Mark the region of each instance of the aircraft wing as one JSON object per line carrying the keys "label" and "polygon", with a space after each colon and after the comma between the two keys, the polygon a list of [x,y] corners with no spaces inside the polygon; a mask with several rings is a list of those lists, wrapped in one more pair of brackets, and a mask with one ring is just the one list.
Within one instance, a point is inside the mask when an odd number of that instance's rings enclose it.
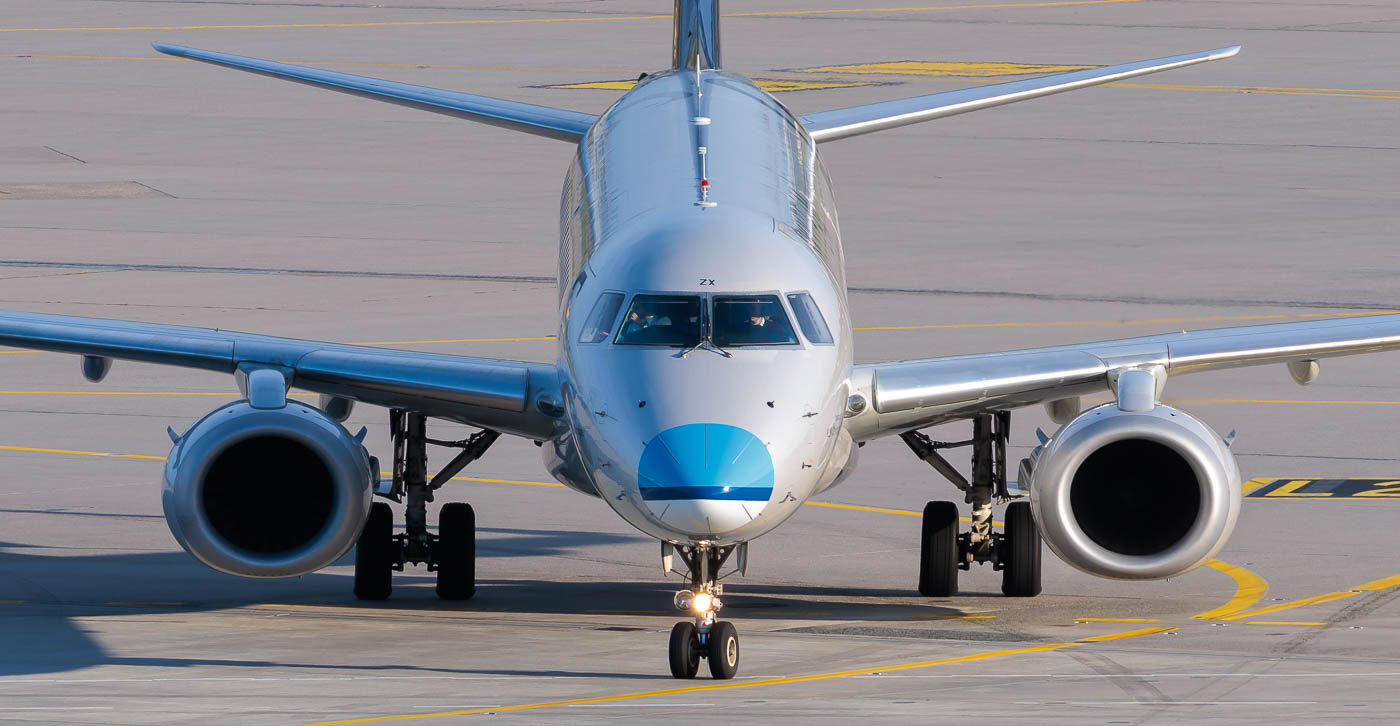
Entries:
{"label": "aircraft wing", "polygon": [[0,311],[0,345],[184,367],[232,374],[249,368],[270,367],[283,371],[294,388],[382,406],[402,408],[537,439],[550,436],[555,421],[536,407],[536,398],[546,391],[557,391],[557,373],[554,365],[438,354],[301,340],[202,328],[30,313]]}
{"label": "aircraft wing", "polygon": [[1231,57],[1239,52],[1240,45],[1220,49],[1051,75],[1041,77],[808,114],[799,118],[816,142],[830,141],[1054,94]]}
{"label": "aircraft wing", "polygon": [[856,365],[853,386],[869,402],[862,413],[846,419],[848,428],[857,440],[901,432],[995,410],[1003,410],[1109,391],[1110,377],[1126,369],[1160,366],[1170,375],[1267,364],[1298,364],[1323,358],[1400,349],[1400,313],[1196,331],[1045,348]]}
{"label": "aircraft wing", "polygon": [[156,43],[152,47],[159,52],[364,97],[565,141],[578,142],[598,117],[585,113],[378,79],[265,60],[179,46]]}

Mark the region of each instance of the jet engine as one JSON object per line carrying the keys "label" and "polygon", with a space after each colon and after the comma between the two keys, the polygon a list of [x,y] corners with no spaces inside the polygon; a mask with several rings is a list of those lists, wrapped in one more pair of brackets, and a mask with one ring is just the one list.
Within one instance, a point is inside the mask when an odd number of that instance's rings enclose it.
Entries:
{"label": "jet engine", "polygon": [[1238,468],[1226,442],[1204,423],[1184,412],[1161,404],[1127,412],[1109,403],[1082,413],[1065,425],[1021,463],[1021,483],[1029,489],[1033,515],[1045,542],[1062,560],[1090,574],[1118,579],[1160,579],[1184,573],[1209,560],[1221,549],[1234,528],[1241,506],[1242,487]]}
{"label": "jet engine", "polygon": [[334,562],[356,541],[367,518],[379,466],[360,442],[364,434],[353,436],[321,410],[292,401],[276,408],[256,408],[244,399],[213,410],[176,440],[164,470],[163,507],[170,529],[183,548],[206,565],[226,573],[250,577],[289,577],[313,572]]}

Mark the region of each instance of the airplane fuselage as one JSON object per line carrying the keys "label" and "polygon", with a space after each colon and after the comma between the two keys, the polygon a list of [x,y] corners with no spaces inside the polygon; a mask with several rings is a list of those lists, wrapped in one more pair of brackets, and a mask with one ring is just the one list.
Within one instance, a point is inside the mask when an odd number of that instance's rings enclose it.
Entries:
{"label": "airplane fuselage", "polygon": [[750,540],[776,527],[810,496],[829,486],[853,463],[855,447],[842,425],[852,367],[852,344],[840,236],[830,187],[809,134],[789,111],[746,77],[719,71],[679,70],[650,75],[600,117],[581,143],[564,185],[561,203],[559,360],[567,425],[545,448],[546,463],[557,478],[575,489],[599,496],[636,528],[669,542],[730,544]]}

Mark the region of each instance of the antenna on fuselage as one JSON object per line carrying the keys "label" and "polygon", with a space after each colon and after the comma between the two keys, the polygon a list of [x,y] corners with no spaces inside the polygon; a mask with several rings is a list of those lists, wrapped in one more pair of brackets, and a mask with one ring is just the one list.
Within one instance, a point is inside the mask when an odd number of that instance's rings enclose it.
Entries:
{"label": "antenna on fuselage", "polygon": [[695,129],[695,141],[698,160],[699,184],[697,206],[709,209],[718,205],[709,198],[710,185],[708,177],[708,128],[711,123],[703,104],[702,70],[717,70],[720,66],[719,23],[719,0],[675,0],[672,68],[676,71],[687,70],[693,66],[695,89],[695,116],[690,120]]}

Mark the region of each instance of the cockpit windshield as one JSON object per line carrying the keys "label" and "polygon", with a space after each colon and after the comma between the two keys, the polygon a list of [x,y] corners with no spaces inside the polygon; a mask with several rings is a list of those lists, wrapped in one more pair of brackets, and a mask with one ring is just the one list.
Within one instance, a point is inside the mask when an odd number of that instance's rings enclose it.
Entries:
{"label": "cockpit windshield", "polygon": [[798,345],[798,339],[778,297],[773,295],[746,295],[742,296],[714,296],[712,306],[713,314],[711,338],[714,344],[722,348],[757,345]]}
{"label": "cockpit windshield", "polygon": [[636,295],[623,321],[615,342],[621,345],[644,345],[678,347],[691,347],[701,343],[701,298],[697,296],[663,295]]}

